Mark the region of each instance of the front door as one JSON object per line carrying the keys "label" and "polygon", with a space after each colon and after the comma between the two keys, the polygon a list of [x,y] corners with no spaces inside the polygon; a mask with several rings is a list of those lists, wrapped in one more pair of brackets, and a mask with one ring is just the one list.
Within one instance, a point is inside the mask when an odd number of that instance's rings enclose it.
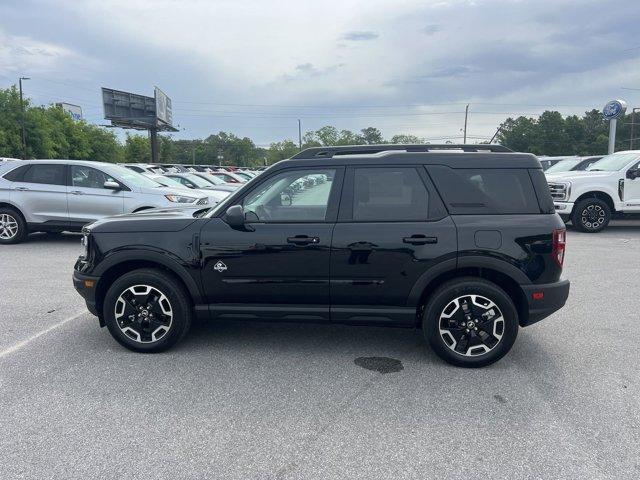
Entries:
{"label": "front door", "polygon": [[[632,179],[626,178],[625,174],[624,185],[624,202],[626,211],[640,211],[640,177],[636,177]],[[640,169],[640,162],[636,162],[628,171]]]}
{"label": "front door", "polygon": [[108,181],[119,183],[109,175],[96,168],[82,165],[71,165],[68,201],[70,221],[72,225],[83,225],[104,217],[124,213],[124,196],[123,191],[104,188],[104,183]]}
{"label": "front door", "polygon": [[214,218],[202,228],[200,243],[203,257],[202,280],[211,312],[215,318],[231,318],[279,319],[301,321],[329,321],[329,282],[330,248],[342,178],[342,168],[317,169],[311,168],[298,168],[275,173],[254,186],[237,204],[242,204],[247,222],[244,228],[234,229],[220,218]]}
{"label": "front door", "polygon": [[456,229],[451,217],[447,215],[439,198],[432,188],[424,168],[411,166],[348,168],[340,208],[339,220],[334,230],[331,261],[331,321],[351,323],[411,324],[415,321],[416,308],[409,299],[412,289],[421,276],[436,264],[446,260],[455,262],[457,247]]}

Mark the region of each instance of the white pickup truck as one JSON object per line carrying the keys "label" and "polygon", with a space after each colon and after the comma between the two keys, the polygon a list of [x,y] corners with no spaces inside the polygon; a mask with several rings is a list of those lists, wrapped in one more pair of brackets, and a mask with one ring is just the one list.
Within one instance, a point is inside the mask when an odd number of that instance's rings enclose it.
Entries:
{"label": "white pickup truck", "polygon": [[576,229],[586,232],[599,232],[607,226],[613,216],[640,214],[640,149],[632,151],[621,151],[604,157],[592,165],[585,171],[575,171],[547,174],[547,179],[556,210],[566,222],[571,221]]}

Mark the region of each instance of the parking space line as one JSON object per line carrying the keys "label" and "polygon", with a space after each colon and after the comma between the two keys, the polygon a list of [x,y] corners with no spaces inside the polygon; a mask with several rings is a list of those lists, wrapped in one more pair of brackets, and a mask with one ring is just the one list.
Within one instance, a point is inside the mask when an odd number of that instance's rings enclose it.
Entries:
{"label": "parking space line", "polygon": [[85,310],[73,316],[67,318],[58,323],[53,325],[42,331],[37,333],[26,339],[4,350],[0,351],[0,359],[23,348],[40,337],[60,327],[71,321],[76,319],[88,312]]}

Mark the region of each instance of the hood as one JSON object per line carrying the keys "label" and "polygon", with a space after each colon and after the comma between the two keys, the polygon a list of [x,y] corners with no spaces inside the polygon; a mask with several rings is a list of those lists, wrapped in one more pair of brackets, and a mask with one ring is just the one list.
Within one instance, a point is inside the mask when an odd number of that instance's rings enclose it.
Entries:
{"label": "hood", "polygon": [[148,209],[140,212],[106,217],[95,222],[85,227],[93,233],[150,232],[174,232],[182,230],[197,220],[204,211],[208,210],[212,206],[208,205],[206,206],[190,206],[170,208],[160,208]]}
{"label": "hood", "polygon": [[160,186],[158,187],[139,187],[141,193],[147,194],[158,195],[165,195],[172,194],[177,195],[190,196],[196,198],[201,198],[207,195],[204,195],[196,190],[193,190],[186,187],[182,188],[178,187],[168,187]]}
{"label": "hood", "polygon": [[562,172],[546,174],[547,181],[552,182],[559,181],[557,182],[565,181],[569,181],[578,180],[586,178],[601,178],[608,177],[614,175],[619,174],[619,172],[606,171],[570,171],[568,172]]}

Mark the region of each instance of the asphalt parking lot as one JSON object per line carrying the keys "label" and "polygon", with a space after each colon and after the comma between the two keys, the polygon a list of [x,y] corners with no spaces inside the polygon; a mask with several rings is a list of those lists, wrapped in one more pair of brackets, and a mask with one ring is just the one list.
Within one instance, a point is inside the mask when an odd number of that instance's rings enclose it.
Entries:
{"label": "asphalt parking lot", "polygon": [[[569,231],[565,273],[572,281],[572,291],[566,307],[543,322],[522,330],[511,353],[497,364],[477,371],[450,367],[430,352],[419,332],[400,329],[248,323],[195,325],[187,339],[169,352],[156,355],[139,355],[121,348],[87,311],[71,284],[71,268],[80,250],[79,237],[34,235],[27,243],[0,248],[1,281],[0,345],[0,478],[223,478],[227,479],[566,478],[613,479],[640,478],[640,222],[615,222],[603,234],[590,235]],[[354,360],[368,356],[388,357],[402,361],[402,370],[384,374],[362,368]]]}

